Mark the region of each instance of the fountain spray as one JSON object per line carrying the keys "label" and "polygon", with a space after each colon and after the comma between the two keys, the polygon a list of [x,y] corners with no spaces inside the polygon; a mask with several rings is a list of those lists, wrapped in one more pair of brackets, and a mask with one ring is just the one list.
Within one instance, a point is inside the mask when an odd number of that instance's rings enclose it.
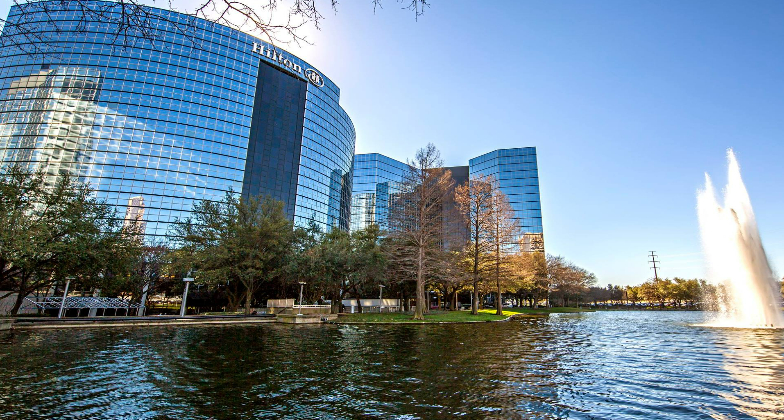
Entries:
{"label": "fountain spray", "polygon": [[784,318],[780,293],[761,241],[748,193],[741,177],[739,165],[732,149],[728,149],[728,183],[724,190],[724,206],[718,203],[713,185],[707,172],[705,176],[705,187],[697,194],[697,205],[703,248],[708,268],[708,278],[714,283],[723,285],[728,295],[720,307],[720,316],[708,325],[726,327],[749,328],[784,328]]}

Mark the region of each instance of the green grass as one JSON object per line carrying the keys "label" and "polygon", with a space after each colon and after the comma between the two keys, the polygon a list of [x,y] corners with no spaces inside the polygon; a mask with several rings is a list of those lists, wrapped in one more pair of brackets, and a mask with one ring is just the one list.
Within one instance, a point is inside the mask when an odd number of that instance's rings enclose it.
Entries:
{"label": "green grass", "polygon": [[[537,315],[555,313],[568,313],[591,312],[595,310],[585,308],[563,307],[555,307],[547,308],[543,307],[541,308],[506,308],[502,311],[505,316],[509,316],[517,314],[524,314]],[[494,314],[496,309],[479,309],[480,313],[485,312]]]}
{"label": "green grass", "polygon": [[[480,313],[476,315],[471,315],[470,311],[430,311],[425,317],[425,322],[459,322],[482,321],[492,321],[503,320],[507,316],[498,316],[493,313]],[[400,323],[423,322],[414,320],[412,312],[402,312],[398,313],[383,313],[341,314],[337,322],[359,322],[368,323],[387,322]]]}
{"label": "green grass", "polygon": [[[510,316],[519,314],[540,315],[552,313],[561,313],[584,312],[584,309],[572,308],[556,308],[541,308],[537,309],[523,308],[507,308],[501,316],[495,314],[495,309],[480,309],[478,315],[471,315],[470,311],[432,311],[425,315],[425,322],[458,322],[497,321],[505,319]],[[341,314],[337,322],[351,322],[374,323],[383,322],[400,323],[423,322],[413,320],[413,312],[404,312],[400,313],[383,313]]]}
{"label": "green grass", "polygon": [[210,316],[217,315],[244,315],[244,311],[227,312],[221,311],[219,312],[203,312],[198,315],[206,315]]}

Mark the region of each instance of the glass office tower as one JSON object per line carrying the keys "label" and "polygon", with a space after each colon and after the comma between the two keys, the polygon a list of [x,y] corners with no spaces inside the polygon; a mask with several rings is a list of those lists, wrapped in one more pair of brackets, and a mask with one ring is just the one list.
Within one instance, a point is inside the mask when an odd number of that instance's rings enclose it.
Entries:
{"label": "glass office tower", "polygon": [[[221,200],[228,191],[250,195],[267,195],[283,201],[289,218],[302,225],[313,219],[324,229],[348,229],[355,134],[351,120],[339,104],[340,91],[334,83],[309,64],[248,34],[170,11],[146,7],[153,35],[130,31],[124,45],[116,45],[116,26],[83,10],[98,7],[104,15],[121,13],[116,3],[91,1],[47,3],[48,13],[27,11],[23,16],[18,6],[12,7],[0,41],[0,167],[19,163],[33,170],[43,170],[51,184],[66,172],[92,185],[98,196],[117,208],[118,218],[131,217],[142,219],[146,235],[166,235],[171,223],[187,217],[196,199]],[[20,35],[19,24],[33,29],[46,48],[46,54],[31,54],[31,38]]]}
{"label": "glass office tower", "polygon": [[351,203],[351,230],[356,231],[364,228],[371,224],[377,224],[383,231],[388,229],[389,208],[391,199],[399,190],[399,185],[409,167],[404,163],[377,153],[359,154],[354,156],[353,189]]}
{"label": "glass office tower", "polygon": [[537,161],[536,148],[532,147],[505,149],[496,150],[469,160],[469,170],[470,176],[483,175],[492,176],[498,183],[499,189],[506,195],[513,210],[520,230],[519,235],[514,238],[514,246],[519,246],[520,250],[525,252],[544,251],[544,244]]}
{"label": "glass office tower", "polygon": [[[507,197],[515,213],[515,218],[520,229],[510,245],[510,250],[529,252],[544,252],[544,244],[536,151],[535,147],[496,150],[469,160],[469,166],[458,166],[445,168],[451,171],[455,185],[463,185],[470,178],[481,174],[491,176],[497,181],[500,189]],[[404,163],[380,154],[379,153],[356,155],[354,161],[354,172],[351,228],[356,231],[374,222],[386,229],[388,225],[390,196],[398,190],[394,187],[401,181],[407,167]],[[456,232],[466,240],[470,236],[460,218],[455,211],[450,211],[455,205],[450,202],[444,206],[444,217],[457,227]]]}

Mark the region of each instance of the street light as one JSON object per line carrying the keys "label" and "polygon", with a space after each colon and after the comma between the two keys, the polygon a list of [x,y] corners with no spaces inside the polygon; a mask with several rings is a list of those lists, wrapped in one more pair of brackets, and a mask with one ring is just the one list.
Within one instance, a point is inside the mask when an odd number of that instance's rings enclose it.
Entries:
{"label": "street light", "polygon": [[386,286],[382,285],[379,285],[380,289],[379,298],[379,313],[381,313],[382,312],[383,304],[382,296],[383,288]]}
{"label": "street light", "polygon": [[58,318],[62,318],[64,314],[65,310],[65,305],[69,288],[70,284],[70,280],[67,280],[64,291],[63,296],[58,314]]}
{"label": "street light", "polygon": [[187,300],[187,296],[189,288],[189,284],[194,281],[194,278],[186,277],[187,278],[183,278],[183,282],[185,282],[185,289],[183,295],[181,307],[180,314],[181,317],[185,316]]}
{"label": "street light", "polygon": [[298,315],[301,315],[302,306],[303,294],[304,285],[307,283],[305,282],[300,281],[299,283],[301,287],[300,289],[299,306],[299,311]]}

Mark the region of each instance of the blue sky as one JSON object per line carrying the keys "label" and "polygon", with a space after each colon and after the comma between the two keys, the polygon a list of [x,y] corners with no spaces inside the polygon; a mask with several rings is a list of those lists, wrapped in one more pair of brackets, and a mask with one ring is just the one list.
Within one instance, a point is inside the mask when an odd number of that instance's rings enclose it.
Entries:
{"label": "blue sky", "polygon": [[[341,2],[337,15],[326,11],[321,31],[307,30],[312,45],[284,47],[317,67],[341,87],[341,102],[357,128],[357,153],[378,152],[403,161],[429,141],[440,149],[446,165],[464,165],[470,158],[497,148],[534,146],[538,148],[543,215],[547,252],[559,254],[596,273],[601,284],[637,284],[652,276],[645,254],[654,249],[661,256],[661,276],[704,277],[694,196],[707,170],[717,185],[725,185],[726,171],[725,149],[735,148],[769,256],[780,273],[784,276],[784,198],[782,194],[784,138],[784,1],[523,1],[431,0],[432,6],[417,21],[395,1],[387,0],[385,8],[374,15],[370,2]],[[1,9],[7,12],[9,0],[0,0]]]}
{"label": "blue sky", "polygon": [[320,33],[311,38],[316,44],[296,51],[331,77],[342,89],[341,101],[357,127],[357,153],[376,151],[401,160],[411,156],[418,147],[430,141],[440,148],[447,165],[463,165],[470,158],[496,148],[532,146],[538,147],[545,239],[548,253],[560,254],[596,273],[601,284],[637,284],[653,276],[645,255],[653,249],[661,256],[662,276],[704,277],[694,197],[707,170],[719,186],[726,180],[725,149],[735,148],[768,252],[774,264],[784,270],[783,170],[784,134],[784,2],[656,1],[435,1],[418,22],[391,2],[374,16],[365,4],[343,2],[336,16],[329,15]]}

